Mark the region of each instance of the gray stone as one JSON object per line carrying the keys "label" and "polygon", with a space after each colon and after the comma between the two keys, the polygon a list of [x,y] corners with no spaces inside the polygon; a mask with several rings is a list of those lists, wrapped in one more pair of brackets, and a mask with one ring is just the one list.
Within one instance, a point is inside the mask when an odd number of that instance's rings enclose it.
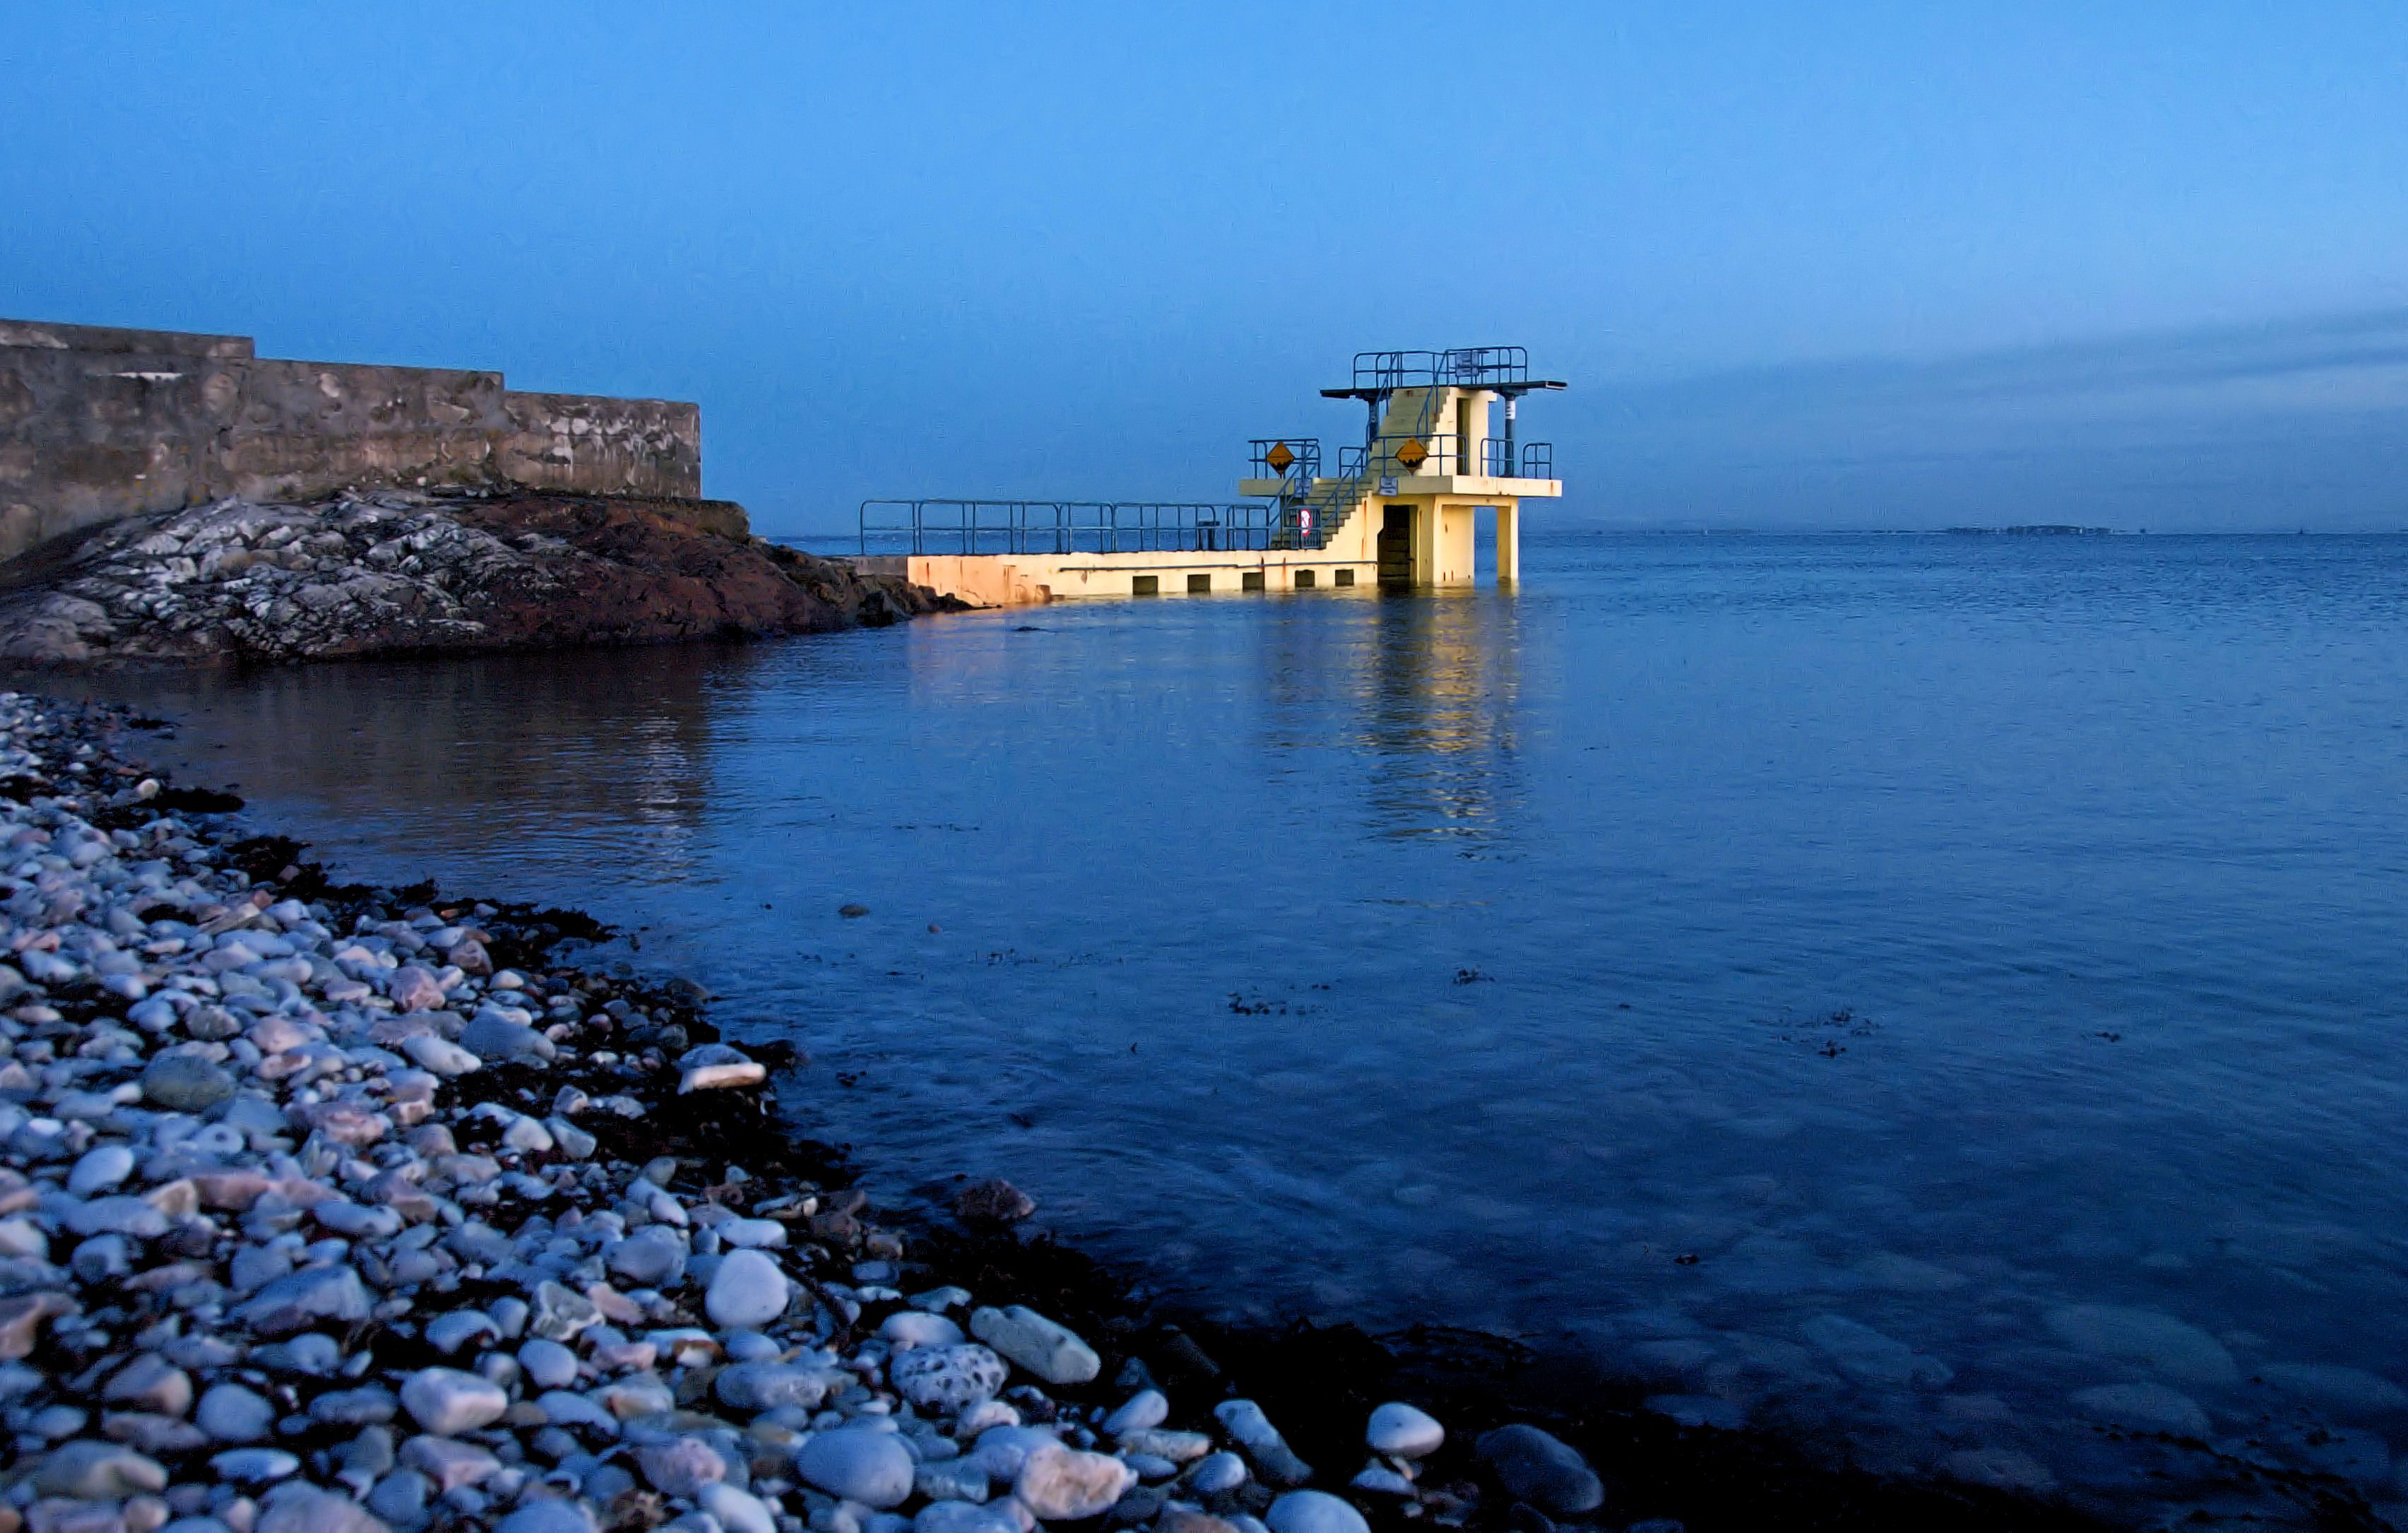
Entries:
{"label": "gray stone", "polygon": [[1037,1450],[1059,1443],[1059,1438],[1048,1428],[1012,1425],[993,1426],[978,1435],[972,1455],[993,1481],[1008,1483],[1015,1482],[1029,1454]]}
{"label": "gray stone", "polygon": [[1255,1402],[1242,1398],[1224,1401],[1214,1407],[1214,1414],[1230,1436],[1245,1451],[1267,1483],[1281,1487],[1299,1485],[1312,1478],[1312,1470],[1292,1450]]}
{"label": "gray stone", "polygon": [[916,1466],[914,1473],[914,1492],[932,1500],[951,1500],[983,1504],[991,1495],[991,1484],[983,1467],[975,1458],[956,1458],[934,1461],[924,1460]]}
{"label": "gray stone", "polygon": [[666,1289],[677,1286],[683,1279],[688,1258],[686,1241],[676,1230],[665,1225],[650,1225],[636,1232],[611,1249],[607,1264],[610,1271],[637,1285]]}
{"label": "gray stone", "polygon": [[202,1395],[194,1422],[211,1438],[221,1442],[238,1443],[256,1442],[269,1436],[278,1413],[274,1404],[253,1392],[235,1383],[219,1383]]}
{"label": "gray stone", "polygon": [[[366,1506],[380,1517],[406,1526],[416,1524],[423,1517],[427,1497],[434,1486],[425,1476],[413,1469],[396,1469],[378,1481],[366,1498]],[[309,1533],[308,1529],[299,1529],[295,1533]]]}
{"label": "gray stone", "polygon": [[1185,1472],[1184,1483],[1197,1494],[1211,1495],[1233,1490],[1245,1483],[1249,1473],[1242,1459],[1236,1454],[1224,1451],[1213,1453],[1199,1460]]}
{"label": "gray stone", "polygon": [[1477,1454],[1487,1463],[1510,1496],[1555,1517],[1570,1517],[1596,1510],[1604,1502],[1603,1483],[1578,1451],[1534,1426],[1514,1424],[1487,1432],[1476,1441]]}
{"label": "gray stone", "polygon": [[2067,1306],[2049,1311],[2045,1318],[2051,1332],[2078,1351],[2145,1364],[2172,1378],[2199,1384],[2226,1385],[2238,1382],[2239,1370],[2229,1352],[2212,1337],[2171,1316],[2151,1311],[2106,1305]]}
{"label": "gray stone", "polygon": [[475,1486],[500,1470],[499,1457],[476,1444],[429,1434],[410,1438],[402,1447],[400,1457],[404,1465],[426,1476],[438,1493],[447,1493],[463,1486]]}
{"label": "gray stone", "polygon": [[916,1347],[893,1354],[888,1364],[888,1380],[904,1397],[922,1410],[953,1415],[977,1401],[992,1397],[1002,1388],[1009,1372],[1001,1359],[985,1346],[967,1342],[955,1345]]}
{"label": "gray stone", "polygon": [[539,1389],[566,1389],[575,1383],[580,1370],[576,1354],[567,1347],[549,1339],[534,1338],[520,1346],[517,1356],[529,1380]]}
{"label": "gray stone", "polygon": [[500,1327],[491,1317],[478,1310],[459,1310],[443,1313],[428,1323],[424,1332],[426,1340],[439,1352],[449,1354],[481,1338],[499,1339]]}
{"label": "gray stone", "polygon": [[141,1239],[153,1239],[166,1233],[169,1223],[165,1215],[142,1198],[128,1195],[106,1196],[76,1206],[67,1212],[64,1221],[68,1229],[80,1236],[115,1234]]}
{"label": "gray stone", "polygon": [[970,1332],[1007,1359],[1052,1384],[1064,1385],[1090,1383],[1100,1371],[1100,1361],[1094,1350],[1069,1329],[1025,1307],[1014,1305],[1004,1309],[982,1308],[973,1312]]}
{"label": "gray stone", "polygon": [[1149,1428],[1123,1433],[1119,1440],[1121,1448],[1129,1454],[1144,1454],[1162,1458],[1175,1465],[1198,1459],[1212,1451],[1212,1440],[1204,1433],[1156,1428]]}
{"label": "gray stone", "polygon": [[180,1418],[193,1403],[194,1388],[190,1375],[155,1354],[144,1354],[117,1372],[105,1387],[103,1399],[119,1410],[129,1409]]}
{"label": "gray stone", "polygon": [[710,1043],[691,1049],[677,1061],[681,1074],[680,1094],[707,1089],[720,1089],[754,1085],[766,1078],[765,1067],[726,1044]]}
{"label": "gray stone", "polygon": [[210,1461],[212,1469],[220,1479],[241,1483],[255,1483],[281,1480],[296,1472],[300,1466],[298,1458],[289,1451],[269,1447],[251,1447],[230,1450],[214,1455]]}
{"label": "gray stone", "polygon": [[347,1323],[366,1319],[371,1310],[371,1299],[354,1268],[346,1266],[308,1268],[268,1283],[236,1312],[252,1329],[265,1335],[284,1335],[325,1320]]}
{"label": "gray stone", "polygon": [[509,1408],[507,1395],[497,1386],[480,1376],[445,1368],[427,1368],[413,1374],[400,1388],[402,1407],[430,1434],[447,1437],[483,1426],[499,1418]]}
{"label": "gray stone", "polygon": [[818,1369],[794,1364],[766,1359],[736,1363],[721,1370],[712,1383],[719,1400],[734,1409],[757,1411],[791,1407],[806,1410],[816,1409],[827,1394],[827,1381]]}
{"label": "gray stone", "polygon": [[437,1075],[449,1078],[474,1072],[481,1067],[482,1061],[477,1055],[456,1043],[433,1034],[419,1034],[404,1039],[401,1045],[403,1052],[418,1066]]}
{"label": "gray stone", "polygon": [[388,1533],[385,1524],[351,1498],[294,1483],[269,1494],[253,1533]]}
{"label": "gray stone", "polygon": [[1005,1507],[982,1505],[960,1499],[938,1499],[920,1510],[911,1523],[912,1533],[1024,1533],[1024,1524]]}
{"label": "gray stone", "polygon": [[881,1510],[900,1505],[912,1492],[914,1460],[897,1434],[859,1427],[847,1427],[816,1435],[805,1442],[795,1457],[796,1471],[804,1481],[830,1494]]}
{"label": "gray stone", "polygon": [[722,1482],[707,1484],[698,1491],[695,1499],[700,1509],[718,1522],[726,1533],[777,1533],[776,1518],[759,1498],[733,1484]]}
{"label": "gray stone", "polygon": [[725,1479],[728,1465],[706,1441],[695,1437],[677,1437],[639,1448],[637,1459],[647,1482],[666,1496],[692,1498],[706,1485]]}
{"label": "gray stone", "polygon": [[2106,1425],[2128,1430],[2205,1440],[2213,1431],[2204,1409],[2188,1397],[2162,1384],[2136,1383],[2098,1386],[2076,1392],[2071,1399],[2086,1416]]}
{"label": "gray stone", "polygon": [[603,1321],[600,1312],[590,1300],[558,1283],[547,1281],[538,1284],[529,1319],[529,1327],[538,1338],[565,1342]]}
{"label": "gray stone", "polygon": [[1891,1387],[1912,1384],[1937,1388],[1953,1379],[1953,1370],[1937,1359],[1916,1353],[1912,1347],[1842,1315],[1827,1314],[1807,1321],[1799,1328],[1807,1340],[1828,1355],[1842,1373],[1860,1383]]}
{"label": "gray stone", "polygon": [[2374,1416],[2408,1410],[2408,1393],[2388,1380],[2360,1368],[2337,1365],[2276,1363],[2258,1368],[2256,1373],[2268,1384],[2341,1416]]}
{"label": "gray stone", "polygon": [[1161,1425],[1168,1416],[1168,1399],[1160,1390],[1148,1388],[1136,1394],[1106,1418],[1102,1425],[1104,1433],[1116,1437],[1127,1432],[1151,1429]]}
{"label": "gray stone", "polygon": [[376,1385],[357,1389],[331,1391],[318,1397],[310,1402],[308,1412],[312,1420],[332,1426],[367,1426],[391,1422],[397,1411],[396,1397],[389,1391]]}
{"label": "gray stone", "polygon": [[789,1282],[773,1259],[754,1250],[739,1250],[724,1256],[710,1282],[705,1299],[705,1311],[715,1325],[731,1327],[755,1327],[767,1324],[784,1311],[790,1296]]}
{"label": "gray stone", "polygon": [[168,1474],[161,1465],[118,1443],[93,1440],[80,1440],[62,1444],[44,1457],[34,1476],[35,1488],[43,1494],[86,1500],[116,1500],[131,1495],[157,1492],[166,1487]]}
{"label": "gray stone", "polygon": [[[967,1340],[959,1325],[946,1317],[910,1310],[901,1310],[889,1314],[882,1324],[878,1334],[899,1349],[957,1345]],[[725,1239],[725,1227],[722,1225],[722,1237]]]}
{"label": "gray stone", "polygon": [[93,1148],[81,1156],[69,1173],[66,1189],[70,1195],[79,1197],[89,1197],[121,1184],[135,1169],[135,1158],[132,1151],[124,1145],[109,1144]]}
{"label": "gray stone", "polygon": [[1274,1500],[1263,1519],[1270,1533],[1369,1533],[1368,1523],[1352,1504],[1336,1496],[1311,1490],[1291,1490]]}
{"label": "gray stone", "polygon": [[494,1533],[595,1533],[595,1524],[580,1502],[562,1497],[553,1497],[525,1503],[495,1525]]}
{"label": "gray stone", "polygon": [[479,1059],[547,1064],[556,1057],[557,1048],[537,1029],[498,1016],[481,1013],[466,1024],[457,1041]]}
{"label": "gray stone", "polygon": [[140,1083],[144,1097],[154,1105],[169,1110],[194,1113],[203,1112],[234,1096],[236,1083],[232,1074],[215,1063],[195,1054],[169,1053],[154,1057],[142,1072]]}

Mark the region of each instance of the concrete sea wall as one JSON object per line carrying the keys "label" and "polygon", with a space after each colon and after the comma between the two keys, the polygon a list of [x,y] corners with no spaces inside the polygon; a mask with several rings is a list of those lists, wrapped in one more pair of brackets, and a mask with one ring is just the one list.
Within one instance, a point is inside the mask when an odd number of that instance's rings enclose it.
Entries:
{"label": "concrete sea wall", "polygon": [[248,337],[0,321],[0,560],[66,532],[136,513],[165,510],[232,495],[258,501],[308,501],[346,488],[507,485],[586,494],[693,499],[701,495],[699,408],[690,403],[508,391],[500,372],[261,359]]}

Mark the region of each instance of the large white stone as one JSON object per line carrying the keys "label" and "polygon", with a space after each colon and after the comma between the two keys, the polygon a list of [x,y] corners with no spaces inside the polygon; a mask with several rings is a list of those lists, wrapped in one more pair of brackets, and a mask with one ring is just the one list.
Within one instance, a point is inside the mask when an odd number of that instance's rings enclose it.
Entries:
{"label": "large white stone", "polygon": [[738,1250],[726,1254],[712,1276],[706,1295],[705,1311],[715,1325],[725,1327],[755,1327],[767,1324],[784,1311],[790,1297],[789,1282],[773,1259],[755,1250]]}
{"label": "large white stone", "polygon": [[1402,1402],[1387,1402],[1376,1408],[1369,1416],[1366,1433],[1367,1445],[1374,1452],[1404,1458],[1419,1458],[1436,1451],[1444,1441],[1444,1428],[1435,1418],[1412,1405]]}
{"label": "large white stone", "polygon": [[1014,1305],[1005,1309],[981,1308],[972,1314],[971,1333],[1005,1357],[1052,1384],[1064,1385],[1091,1382],[1100,1370],[1100,1361],[1094,1350],[1069,1329],[1026,1307]]}

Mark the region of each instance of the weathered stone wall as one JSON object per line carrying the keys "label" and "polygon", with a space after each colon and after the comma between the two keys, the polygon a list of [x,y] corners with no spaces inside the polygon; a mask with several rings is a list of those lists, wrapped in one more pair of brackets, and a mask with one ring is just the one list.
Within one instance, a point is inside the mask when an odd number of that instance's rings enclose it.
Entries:
{"label": "weathered stone wall", "polygon": [[0,321],[0,560],[64,533],[136,512],[165,510],[231,495],[260,501],[306,502],[346,488],[523,484],[554,491],[686,499],[701,495],[699,408],[687,403],[508,392],[500,373],[259,359],[248,338]]}

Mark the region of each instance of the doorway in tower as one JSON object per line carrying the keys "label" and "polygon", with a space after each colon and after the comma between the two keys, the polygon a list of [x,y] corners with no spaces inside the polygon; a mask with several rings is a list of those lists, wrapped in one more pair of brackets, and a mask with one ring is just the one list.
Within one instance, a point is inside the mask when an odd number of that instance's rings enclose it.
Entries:
{"label": "doorway in tower", "polygon": [[1402,505],[1388,505],[1383,509],[1383,520],[1377,540],[1378,580],[1382,586],[1409,586],[1413,582],[1412,552],[1413,508]]}

